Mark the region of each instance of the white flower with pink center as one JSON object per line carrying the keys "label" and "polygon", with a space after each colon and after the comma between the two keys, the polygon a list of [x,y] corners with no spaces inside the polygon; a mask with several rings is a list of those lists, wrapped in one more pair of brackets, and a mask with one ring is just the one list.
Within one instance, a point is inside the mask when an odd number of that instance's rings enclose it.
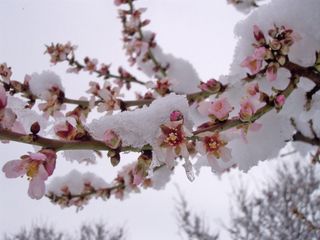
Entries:
{"label": "white flower with pink center", "polygon": [[200,141],[197,142],[196,147],[200,154],[208,156],[207,157],[207,159],[209,164],[215,171],[220,172],[222,168],[220,167],[219,162],[220,159],[226,163],[231,161],[231,149],[227,148],[226,146],[228,143],[228,138],[224,135],[223,135],[218,132],[213,133],[209,132],[205,132],[198,135],[200,137]]}
{"label": "white flower with pink center", "polygon": [[167,123],[160,126],[161,131],[160,135],[157,140],[157,141],[159,147],[155,149],[155,154],[157,155],[159,162],[165,162],[170,169],[175,165],[174,161],[177,157],[181,156],[187,159],[189,157],[189,153],[187,147],[187,137],[192,135],[183,125],[183,120],[178,121],[172,121]]}
{"label": "white flower with pink center", "polygon": [[56,154],[53,150],[45,149],[35,153],[29,153],[29,155],[23,155],[20,160],[13,160],[8,162],[3,166],[2,170],[5,174],[7,178],[16,178],[21,176],[26,175],[30,181],[29,186],[28,193],[30,197],[34,199],[38,199],[42,198],[45,193],[45,181],[53,172],[55,168],[56,158]]}

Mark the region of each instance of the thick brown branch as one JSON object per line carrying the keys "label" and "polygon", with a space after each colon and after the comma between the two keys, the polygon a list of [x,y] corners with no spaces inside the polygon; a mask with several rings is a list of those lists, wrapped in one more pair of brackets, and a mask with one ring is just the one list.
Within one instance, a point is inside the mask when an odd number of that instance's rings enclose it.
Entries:
{"label": "thick brown branch", "polygon": [[315,83],[316,85],[320,85],[320,74],[307,67],[303,67],[295,63],[288,61],[282,66],[291,72],[292,73],[294,73],[302,77],[305,77],[309,79]]}
{"label": "thick brown branch", "polygon": [[[18,142],[33,145],[40,146],[44,148],[49,148],[57,151],[66,150],[103,150],[107,151],[112,149],[106,146],[104,142],[92,139],[83,141],[70,141],[60,140],[45,138],[40,136],[36,136],[25,134],[16,133],[5,129],[0,129],[0,140],[6,140]],[[142,149],[134,148],[130,146],[122,147],[120,151],[126,151],[139,152],[145,150],[150,150],[152,146],[146,145]]]}
{"label": "thick brown branch", "polygon": [[314,146],[319,146],[320,148],[320,140],[318,138],[314,138],[308,137],[303,134],[299,131],[298,131],[292,136],[292,140],[295,141],[297,141],[306,143],[310,144]]}

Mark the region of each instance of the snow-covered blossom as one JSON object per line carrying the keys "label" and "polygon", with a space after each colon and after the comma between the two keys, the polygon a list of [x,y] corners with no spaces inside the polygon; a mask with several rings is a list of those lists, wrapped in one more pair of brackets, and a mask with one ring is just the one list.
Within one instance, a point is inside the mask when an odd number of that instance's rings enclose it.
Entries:
{"label": "snow-covered blossom", "polygon": [[0,63],[0,75],[3,81],[8,84],[10,81],[10,79],[12,75],[11,67],[8,67],[6,63],[2,63],[1,65]]}
{"label": "snow-covered blossom", "polygon": [[215,118],[221,121],[226,120],[224,119],[228,118],[229,114],[233,109],[233,108],[228,101],[227,98],[222,98],[212,102],[201,102],[199,105],[198,109],[201,114]]}
{"label": "snow-covered blossom", "polygon": [[6,177],[11,178],[16,178],[21,176],[26,175],[30,181],[29,186],[28,193],[31,198],[36,199],[40,199],[45,193],[45,181],[53,172],[55,168],[56,158],[56,153],[52,150],[48,149],[44,149],[36,153],[30,153],[27,155],[23,155],[20,160],[13,160],[8,162],[3,166],[2,170],[6,175]]}
{"label": "snow-covered blossom", "polygon": [[62,85],[60,77],[53,72],[49,71],[44,71],[40,74],[36,73],[31,74],[31,79],[28,81],[30,92],[41,99],[46,101],[45,103],[41,103],[38,105],[39,109],[47,115],[53,115],[60,114],[60,110],[63,110],[65,106],[63,105],[62,101],[64,97],[64,89]]}

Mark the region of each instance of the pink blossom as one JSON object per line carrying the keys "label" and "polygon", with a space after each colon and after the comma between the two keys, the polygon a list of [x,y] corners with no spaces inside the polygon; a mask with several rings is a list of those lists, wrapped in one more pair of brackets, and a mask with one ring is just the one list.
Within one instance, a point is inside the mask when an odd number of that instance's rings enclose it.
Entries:
{"label": "pink blossom", "polygon": [[56,154],[53,150],[45,149],[39,152],[35,153],[29,153],[29,155],[23,155],[20,160],[13,160],[8,162],[3,166],[2,170],[8,178],[16,178],[25,175],[27,175],[29,181],[29,186],[28,193],[31,198],[36,199],[41,199],[45,192],[45,186],[44,181],[53,173],[55,166],[56,158]]}
{"label": "pink blossom", "polygon": [[113,149],[117,149],[121,144],[121,140],[119,136],[112,130],[109,129],[105,131],[103,138],[104,143],[109,147]]}
{"label": "pink blossom", "polygon": [[0,86],[0,110],[6,107],[7,103],[7,97],[6,92],[3,86],[1,84]]}
{"label": "pink blossom", "polygon": [[250,98],[247,98],[241,102],[241,108],[239,114],[241,120],[244,121],[250,121],[251,117],[255,114],[256,110],[256,108],[253,102]]}
{"label": "pink blossom", "polygon": [[208,103],[209,102],[203,102],[199,104],[199,108],[198,109],[201,114],[206,115],[212,115],[219,120],[223,120],[227,118],[229,114],[233,109],[232,107],[226,98],[223,98],[216,101]]}
{"label": "pink blossom", "polygon": [[262,62],[264,58],[266,51],[267,50],[263,47],[258,47],[260,48],[256,48],[253,55],[251,56],[246,57],[244,61],[242,62],[240,66],[242,67],[246,67],[250,70],[251,74],[257,74],[260,70],[262,66]]}

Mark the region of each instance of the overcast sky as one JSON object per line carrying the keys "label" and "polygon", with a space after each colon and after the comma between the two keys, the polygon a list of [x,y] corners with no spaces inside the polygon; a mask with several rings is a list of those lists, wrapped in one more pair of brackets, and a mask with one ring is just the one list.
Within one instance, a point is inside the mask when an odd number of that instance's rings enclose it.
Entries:
{"label": "overcast sky", "polygon": [[[96,79],[92,76],[65,74],[66,65],[62,64],[55,66],[50,65],[48,56],[43,55],[45,44],[70,41],[78,46],[77,54],[80,59],[86,56],[95,58],[116,68],[120,65],[127,66],[121,43],[121,26],[117,18],[117,10],[112,0],[0,0],[0,7],[3,11],[0,16],[1,27],[0,46],[0,62],[5,62],[13,68],[13,79],[23,80],[24,75],[50,69],[62,77],[67,96],[78,98],[87,87],[88,81]],[[129,199],[122,201],[112,199],[106,202],[93,200],[83,211],[76,213],[74,208],[61,210],[59,206],[54,206],[45,198],[38,201],[29,199],[27,195],[27,179],[6,179],[1,172],[0,177],[1,196],[0,201],[0,233],[17,231],[21,226],[29,226],[32,222],[39,223],[45,222],[56,225],[61,229],[73,231],[80,223],[103,220],[112,225],[125,225],[128,232],[128,239],[179,239],[174,213],[174,199],[177,195],[176,184],[180,187],[194,209],[210,219],[210,225],[219,227],[221,219],[227,220],[229,203],[230,182],[227,176],[222,182],[207,169],[200,174],[193,183],[188,182],[182,169],[180,167],[164,191],[147,190],[139,194],[132,194]],[[151,0],[141,0],[138,5],[149,8],[145,16],[152,20],[149,28],[157,33],[157,41],[167,53],[189,60],[194,65],[203,81],[227,73],[236,41],[233,36],[233,27],[243,16],[227,5],[225,0]],[[54,176],[63,175],[75,168],[87,171],[93,171],[110,181],[117,173],[105,159],[99,159],[100,165],[86,167],[68,163],[59,158]],[[8,160],[16,159],[33,148],[20,144],[0,144],[1,166]],[[128,156],[123,162],[132,160],[132,156]]]}

